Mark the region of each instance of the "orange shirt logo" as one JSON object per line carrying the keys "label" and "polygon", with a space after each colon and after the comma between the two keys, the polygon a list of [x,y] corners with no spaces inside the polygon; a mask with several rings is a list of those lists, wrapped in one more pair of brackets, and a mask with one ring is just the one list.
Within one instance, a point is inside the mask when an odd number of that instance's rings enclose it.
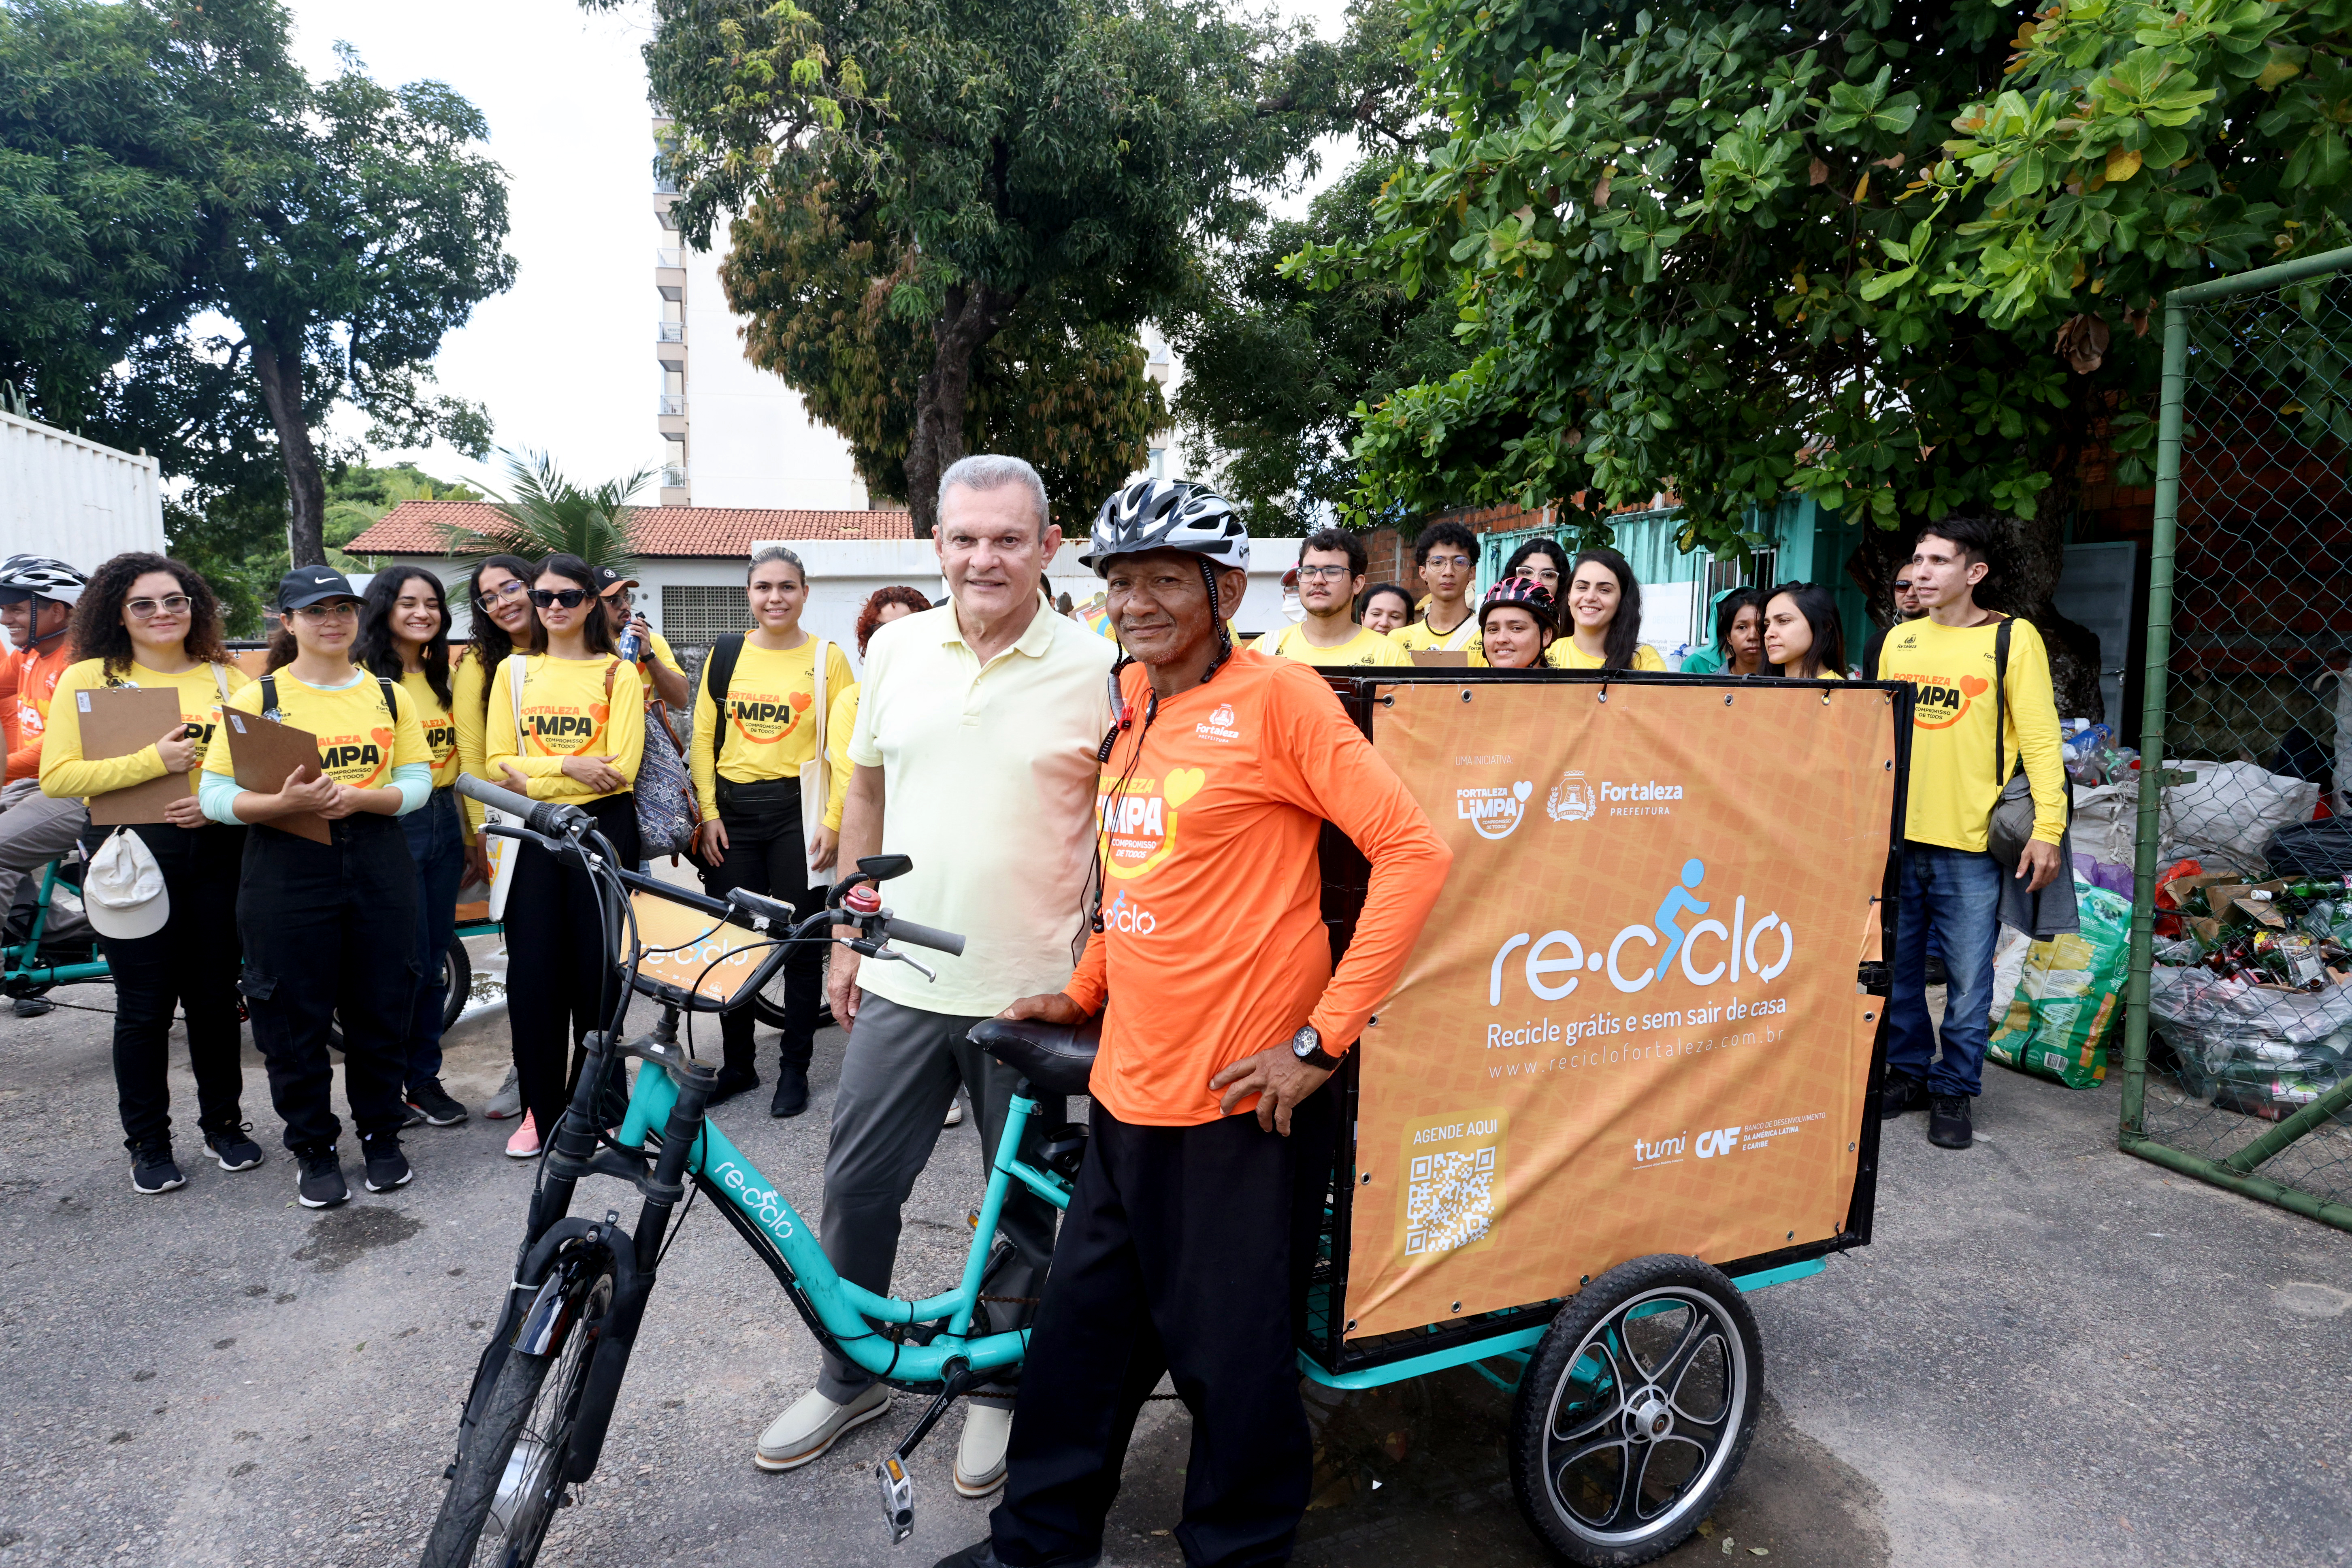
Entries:
{"label": "orange shirt logo", "polygon": [[394,730],[374,729],[362,735],[357,733],[320,737],[319,747],[321,768],[339,782],[355,788],[374,787],[390,764],[395,738]]}
{"label": "orange shirt logo", "polygon": [[727,703],[729,722],[746,743],[756,745],[773,745],[791,733],[799,720],[814,703],[814,694],[796,690],[780,701],[768,696],[737,697],[730,693]]}
{"label": "orange shirt logo", "polygon": [[546,756],[583,755],[601,732],[610,711],[607,703],[591,703],[584,712],[574,707],[525,710],[526,742],[535,755]]}
{"label": "orange shirt logo", "polygon": [[1129,779],[1123,785],[1113,780],[1107,782],[1097,799],[1097,821],[1103,842],[1103,858],[1108,875],[1118,879],[1142,877],[1166,859],[1177,844],[1181,807],[1201,791],[1208,779],[1204,768],[1171,769],[1165,779]]}

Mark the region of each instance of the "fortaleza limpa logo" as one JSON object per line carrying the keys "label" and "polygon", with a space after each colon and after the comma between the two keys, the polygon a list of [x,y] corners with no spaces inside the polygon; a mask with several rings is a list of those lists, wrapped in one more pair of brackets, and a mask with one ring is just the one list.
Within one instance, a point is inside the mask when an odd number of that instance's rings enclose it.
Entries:
{"label": "fortaleza limpa logo", "polygon": [[1491,840],[1503,840],[1514,831],[1525,814],[1525,804],[1532,795],[1533,781],[1519,781],[1508,786],[1466,787],[1456,789],[1457,818],[1469,821],[1480,837]]}

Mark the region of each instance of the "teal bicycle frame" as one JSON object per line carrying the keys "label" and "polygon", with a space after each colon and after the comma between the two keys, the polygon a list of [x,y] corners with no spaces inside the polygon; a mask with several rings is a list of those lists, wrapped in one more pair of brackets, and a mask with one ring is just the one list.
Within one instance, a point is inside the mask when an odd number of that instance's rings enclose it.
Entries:
{"label": "teal bicycle frame", "polygon": [[[1019,1156],[1024,1131],[1040,1107],[1034,1099],[1016,1094],[993,1157],[969,1255],[955,1289],[913,1300],[877,1295],[838,1275],[799,1212],[719,1129],[705,1121],[688,1157],[687,1171],[713,1199],[725,1205],[776,1248],[792,1278],[786,1281],[845,1358],[887,1383],[908,1385],[943,1383],[958,1361],[976,1372],[1017,1365],[1025,1352],[1028,1331],[971,1335],[982,1279],[1007,1194],[1015,1180],[1057,1208],[1067,1208],[1070,1188],[1056,1173],[1036,1169]],[[679,1096],[676,1083],[663,1065],[647,1059],[638,1072],[617,1142],[640,1148],[648,1131],[665,1125]],[[945,1330],[926,1344],[904,1343],[876,1333],[873,1325],[934,1323],[944,1321]]]}
{"label": "teal bicycle frame", "polygon": [[64,963],[41,963],[40,959],[50,901],[58,881],[57,862],[47,866],[26,940],[5,947],[5,970],[0,970],[0,993],[11,995],[32,994],[57,985],[104,980],[111,973],[102,955],[96,954],[94,944],[92,960]]}

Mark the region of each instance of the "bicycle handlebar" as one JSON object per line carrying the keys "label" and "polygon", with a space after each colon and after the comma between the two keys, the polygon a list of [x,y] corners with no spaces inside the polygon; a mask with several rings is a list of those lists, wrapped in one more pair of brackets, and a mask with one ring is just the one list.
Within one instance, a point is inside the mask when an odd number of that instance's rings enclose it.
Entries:
{"label": "bicycle handlebar", "polygon": [[905,921],[893,916],[883,920],[882,931],[888,937],[956,956],[961,956],[965,947],[965,938],[958,934]]}
{"label": "bicycle handlebar", "polygon": [[458,793],[477,802],[522,818],[531,831],[551,837],[563,837],[593,821],[583,808],[563,803],[536,801],[488,783],[472,774],[461,774],[455,786]]}

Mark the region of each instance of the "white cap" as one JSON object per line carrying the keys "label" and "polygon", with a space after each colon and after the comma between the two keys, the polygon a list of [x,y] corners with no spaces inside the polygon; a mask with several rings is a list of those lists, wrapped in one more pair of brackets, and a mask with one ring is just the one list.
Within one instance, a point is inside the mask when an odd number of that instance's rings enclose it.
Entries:
{"label": "white cap", "polygon": [[154,934],[169,921],[170,904],[161,868],[142,837],[127,828],[119,828],[101,844],[89,861],[83,880],[83,902],[89,923],[100,936],[128,941]]}

